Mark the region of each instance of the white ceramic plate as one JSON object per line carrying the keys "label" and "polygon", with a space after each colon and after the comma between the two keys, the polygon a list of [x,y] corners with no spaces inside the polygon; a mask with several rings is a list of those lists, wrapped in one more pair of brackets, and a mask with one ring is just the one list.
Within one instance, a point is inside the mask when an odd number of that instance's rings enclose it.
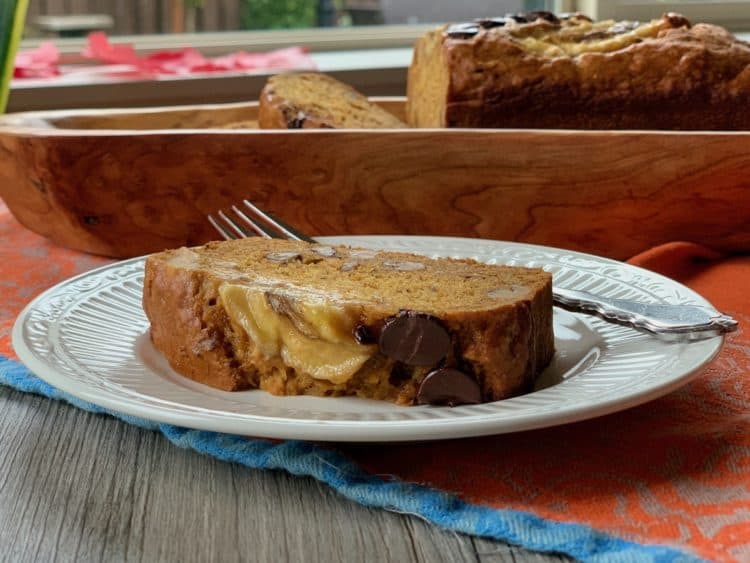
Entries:
{"label": "white ceramic plate", "polygon": [[[53,287],[30,303],[16,320],[12,342],[20,359],[38,376],[58,388],[80,398],[120,412],[192,428],[264,437],[329,441],[397,441],[442,439],[510,432],[567,423],[610,413],[651,400],[683,385],[718,352],[722,337],[692,343],[669,342],[595,318],[555,309],[556,356],[531,394],[493,403],[456,407],[400,407],[388,403],[350,398],[276,397],[262,391],[224,392],[194,382],[175,373],[149,342],[147,320],[140,304],[144,259],[137,258],[96,269]],[[415,252],[433,256],[471,257],[485,262],[542,267],[553,273],[555,285],[651,302],[709,304],[690,289],[659,275],[618,262],[579,253],[538,246],[474,239],[423,237],[359,236],[325,238],[330,243]]]}

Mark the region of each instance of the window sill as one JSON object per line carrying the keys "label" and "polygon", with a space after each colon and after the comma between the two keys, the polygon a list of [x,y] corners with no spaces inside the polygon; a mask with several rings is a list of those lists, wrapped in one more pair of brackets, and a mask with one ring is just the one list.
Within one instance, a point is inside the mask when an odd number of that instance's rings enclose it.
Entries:
{"label": "window sill", "polygon": [[[25,79],[12,81],[8,112],[74,108],[121,107],[132,107],[249,101],[257,98],[268,77],[276,72],[270,72],[208,74],[185,77],[161,77],[157,79],[135,79],[101,76],[71,75],[49,79]],[[372,96],[405,95],[406,71],[411,60],[412,48],[395,48],[310,53],[318,69]]]}
{"label": "window sill", "polygon": [[[402,47],[410,47],[416,39],[438,24],[420,24],[418,25],[390,25],[260,31],[216,32],[181,34],[166,34],[119,36],[112,37],[113,42],[132,44],[138,54],[145,55],[161,50],[176,49],[189,46],[197,49],[207,56],[215,56],[241,50],[252,52],[265,51],[300,45],[305,46],[312,52],[347,51],[365,49],[382,49]],[[61,54],[67,57],[76,57],[87,44],[86,38],[66,38],[53,40]],[[36,47],[46,39],[32,39],[22,41],[21,49],[28,49]]]}

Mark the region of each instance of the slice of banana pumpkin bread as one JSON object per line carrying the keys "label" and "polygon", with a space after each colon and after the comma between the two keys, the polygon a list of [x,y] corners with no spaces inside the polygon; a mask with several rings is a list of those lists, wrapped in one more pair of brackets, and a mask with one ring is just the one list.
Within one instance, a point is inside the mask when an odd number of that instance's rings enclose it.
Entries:
{"label": "slice of banana pumpkin bread", "polygon": [[251,238],[167,251],[151,256],[146,260],[143,305],[151,324],[151,340],[176,371],[199,382],[228,391],[259,388],[277,395],[358,396],[403,404],[460,404],[493,401],[529,391],[553,354],[551,275],[542,270],[484,264],[472,260],[436,259],[410,254],[280,240]]}
{"label": "slice of banana pumpkin bread", "polygon": [[258,118],[260,129],[310,129],[329,128],[382,129],[405,128],[406,124],[350,86],[322,73],[287,73],[270,77],[259,97],[259,111]]}

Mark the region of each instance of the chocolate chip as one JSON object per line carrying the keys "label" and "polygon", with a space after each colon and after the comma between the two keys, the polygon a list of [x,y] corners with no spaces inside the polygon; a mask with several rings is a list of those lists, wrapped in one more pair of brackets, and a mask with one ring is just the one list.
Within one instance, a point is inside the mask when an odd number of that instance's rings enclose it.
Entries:
{"label": "chocolate chip", "polygon": [[551,23],[555,24],[559,23],[559,19],[556,15],[551,12],[547,11],[532,11],[523,13],[530,22],[536,21],[537,19],[541,19]]}
{"label": "chocolate chip", "polygon": [[560,20],[579,19],[584,20],[589,22],[593,22],[593,19],[584,14],[577,12],[565,12],[557,15]]}
{"label": "chocolate chip", "polygon": [[690,28],[691,24],[689,20],[685,17],[680,14],[672,12],[669,12],[663,16],[673,28],[684,27]]}
{"label": "chocolate chip", "polygon": [[451,340],[447,330],[432,316],[406,311],[387,320],[382,329],[379,340],[379,346],[382,353],[395,360],[414,366],[433,366],[447,355],[450,348]]}
{"label": "chocolate chip", "polygon": [[475,19],[474,22],[484,29],[488,29],[505,26],[508,20],[503,17],[495,17],[493,18],[483,18]]}
{"label": "chocolate chip", "polygon": [[288,129],[302,129],[306,120],[306,116],[303,111],[299,111],[291,120],[288,120],[287,125]]}
{"label": "chocolate chip", "polygon": [[97,225],[101,222],[97,216],[90,215],[92,216],[84,216],[83,219],[84,223],[88,225]]}
{"label": "chocolate chip", "polygon": [[471,23],[464,23],[460,24],[450,25],[446,32],[449,37],[459,39],[469,39],[476,35],[480,31],[480,27],[478,25]]}
{"label": "chocolate chip", "polygon": [[353,334],[354,338],[357,343],[365,345],[374,344],[376,340],[375,336],[370,328],[364,325],[358,325],[354,330]]}
{"label": "chocolate chip", "polygon": [[529,20],[526,18],[525,13],[522,13],[512,14],[509,13],[505,15],[505,19],[508,20],[512,20],[516,22],[517,23],[528,23]]}
{"label": "chocolate chip", "polygon": [[418,389],[417,400],[418,404],[442,405],[453,406],[465,404],[475,404],[483,402],[480,386],[475,378],[455,368],[442,368],[429,372]]}

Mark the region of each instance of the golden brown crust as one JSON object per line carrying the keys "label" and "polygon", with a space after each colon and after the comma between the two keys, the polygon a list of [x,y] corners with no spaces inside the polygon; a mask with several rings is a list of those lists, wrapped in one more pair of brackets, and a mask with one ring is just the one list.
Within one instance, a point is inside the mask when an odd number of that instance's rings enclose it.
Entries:
{"label": "golden brown crust", "polygon": [[[279,252],[306,248],[305,244],[288,241],[261,241],[245,239],[249,242],[215,243],[189,250],[170,251],[150,256],[146,261],[143,306],[151,325],[151,338],[155,348],[162,352],[176,371],[199,382],[228,391],[257,388],[279,395],[305,395],[326,396],[354,395],[407,405],[415,402],[420,382],[432,368],[427,367],[406,369],[381,353],[376,353],[347,382],[334,383],[297,372],[278,358],[268,358],[258,354],[253,341],[231,320],[224,307],[218,287],[229,278],[210,266],[236,261],[252,246]],[[451,335],[451,350],[444,361],[472,373],[479,383],[484,401],[497,400],[530,390],[536,377],[549,362],[553,354],[551,276],[543,271],[481,266],[498,270],[498,281],[489,284],[510,287],[514,279],[524,284],[521,298],[493,296],[484,307],[471,304],[468,309],[430,310]],[[400,304],[372,301],[372,294],[364,293],[360,320],[370,326],[378,326],[401,309]],[[372,269],[391,260],[411,259],[431,263],[429,259],[401,253],[380,253],[377,258],[365,258],[377,262]],[[302,264],[298,268],[315,267],[329,275],[349,259],[341,246],[343,259],[330,258],[332,265]],[[452,261],[452,267],[470,274],[474,269],[471,261]],[[244,271],[257,270],[252,261],[240,265]],[[363,272],[354,282],[373,274],[362,265]],[[273,273],[271,268],[262,270],[264,279]],[[346,282],[332,286],[346,292]],[[281,283],[291,275],[287,272],[278,279]],[[380,273],[380,283],[391,275]]]}
{"label": "golden brown crust", "polygon": [[[422,127],[465,127],[623,129],[730,130],[750,129],[750,112],[746,111],[750,98],[750,45],[736,39],[724,29],[713,25],[699,24],[689,27],[686,20],[674,14],[669,14],[651,24],[654,36],[637,37],[620,49],[591,40],[592,50],[578,54],[564,54],[551,47],[544,52],[545,42],[535,46],[532,40],[556,32],[560,26],[544,21],[481,30],[469,38],[450,37],[444,28],[430,32],[418,42],[409,76],[408,119],[411,125]],[[429,92],[431,87],[439,89],[438,100],[426,99],[419,92]],[[447,78],[441,76],[436,64],[445,70]]]}
{"label": "golden brown crust", "polygon": [[150,337],[155,347],[162,352],[176,371],[199,382],[227,391],[236,391],[249,388],[253,385],[244,373],[240,371],[229,344],[229,324],[225,313],[211,304],[217,301],[216,284],[208,283],[205,272],[172,267],[166,262],[148,259],[144,280],[143,306],[151,322]]}

